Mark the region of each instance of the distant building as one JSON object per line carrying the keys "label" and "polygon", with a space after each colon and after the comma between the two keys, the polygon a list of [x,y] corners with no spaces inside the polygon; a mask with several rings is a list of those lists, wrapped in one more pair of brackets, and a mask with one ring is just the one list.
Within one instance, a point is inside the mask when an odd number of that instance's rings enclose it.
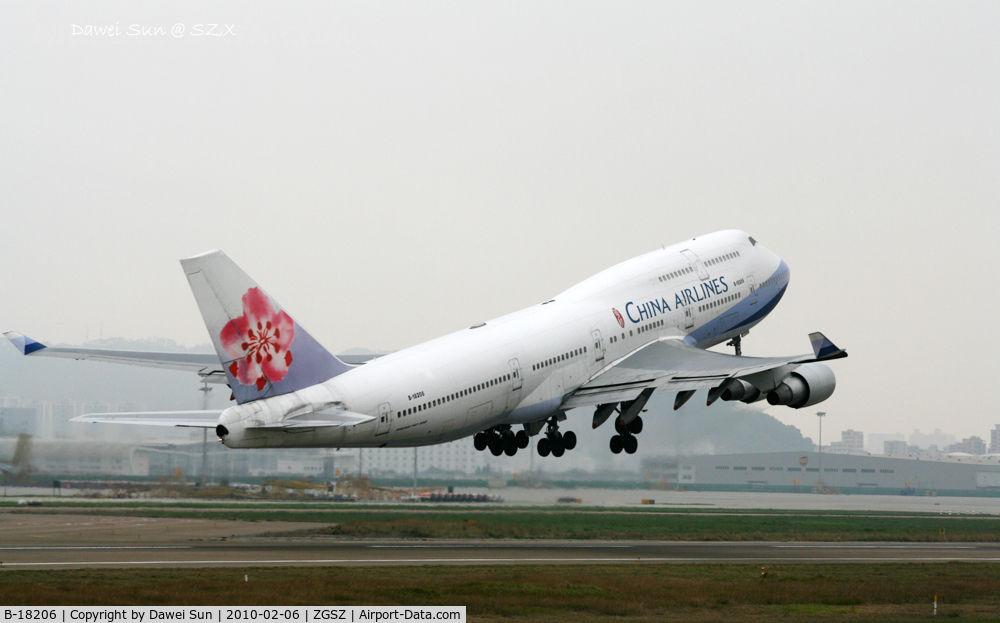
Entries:
{"label": "distant building", "polygon": [[890,440],[884,442],[884,449],[883,454],[886,456],[906,456],[908,453],[909,445],[904,440]]}
{"label": "distant building", "polygon": [[860,454],[864,452],[864,433],[861,431],[857,431],[850,429],[842,432],[842,438],[841,442],[846,449],[846,453]]}
{"label": "distant building", "polygon": [[[209,479],[235,479],[248,477],[312,478],[318,481],[331,480],[340,475],[357,473],[357,450],[324,448],[232,450],[217,443],[209,443],[204,454],[202,443],[176,444],[137,444],[96,441],[37,440],[33,443],[29,461],[34,473],[56,476],[173,476],[179,472],[194,480],[206,471]],[[15,452],[17,438],[0,438],[0,460],[8,460]],[[207,470],[202,463],[207,458]]]}
{"label": "distant building", "polygon": [[902,441],[906,439],[905,435],[898,433],[889,434],[875,433],[866,436],[866,450],[873,454],[881,454],[884,450],[884,441]]}
{"label": "distant building", "polygon": [[[422,474],[444,473],[459,474],[472,474],[486,466],[486,455],[492,457],[488,451],[480,452],[475,449],[471,439],[467,438],[448,443],[416,448],[417,464],[417,473]],[[368,474],[392,474],[405,476],[412,475],[414,468],[414,448],[366,448],[361,450],[361,470]]]}
{"label": "distant building", "polygon": [[850,452],[848,444],[847,444],[842,441],[833,441],[830,445],[826,447],[827,451],[831,453],[844,454],[849,454]]}
{"label": "distant building", "polygon": [[939,448],[943,448],[956,442],[956,438],[954,435],[946,434],[939,429],[935,429],[934,433],[923,433],[918,429],[914,429],[914,433],[910,435],[908,440],[911,445],[918,446],[922,448],[928,448],[933,445]]}
{"label": "distant building", "polygon": [[1000,424],[995,425],[995,429],[990,432],[991,437],[991,441],[989,449],[989,453],[1000,453]]}
{"label": "distant building", "polygon": [[893,458],[869,455],[822,455],[822,479],[818,454],[810,452],[776,452],[770,453],[682,457],[678,459],[679,485],[701,490],[809,491],[821,478],[825,485],[846,493],[866,493],[897,494],[904,489],[945,492],[980,491],[985,493],[1000,491],[1000,460],[971,457],[961,459]]}
{"label": "distant building", "polygon": [[[640,475],[645,481],[676,483],[684,479],[678,477],[678,459],[674,457],[654,456],[642,458],[640,464]],[[690,481],[690,476],[686,479]]]}
{"label": "distant building", "polygon": [[986,445],[985,440],[976,436],[972,436],[961,441],[947,446],[946,451],[948,453],[960,452],[972,455],[979,455],[986,454]]}

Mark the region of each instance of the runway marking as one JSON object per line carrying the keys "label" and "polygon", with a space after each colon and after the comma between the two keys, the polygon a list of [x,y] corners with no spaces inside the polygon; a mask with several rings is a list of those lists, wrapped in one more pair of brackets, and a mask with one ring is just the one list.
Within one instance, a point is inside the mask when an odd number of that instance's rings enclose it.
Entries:
{"label": "runway marking", "polygon": [[264,565],[283,564],[367,564],[378,563],[388,565],[456,563],[516,563],[520,564],[541,563],[584,563],[607,562],[626,563],[674,562],[711,563],[730,562],[752,564],[763,562],[824,562],[828,563],[863,562],[1000,562],[1000,558],[962,558],[958,557],[936,558],[931,557],[913,558],[888,557],[830,558],[646,558],[628,557],[628,558],[466,558],[386,559],[287,559],[263,560],[197,560],[129,561],[72,561],[3,563],[3,567],[24,566],[40,566],[145,565],[234,565],[260,564]]}
{"label": "runway marking", "polygon": [[957,545],[953,546],[939,545],[930,545],[926,546],[918,545],[774,545],[773,548],[792,549],[892,549],[915,550],[928,550],[979,549],[979,546],[973,546]]}
{"label": "runway marking", "polygon": [[194,549],[194,546],[24,546],[16,547],[0,547],[0,551],[21,550],[136,550],[181,549]]}
{"label": "runway marking", "polygon": [[[504,545],[451,545],[445,546],[449,549],[542,549],[546,548],[571,549],[625,549],[635,547],[632,545],[577,545],[539,544],[508,544]],[[365,547],[376,549],[439,549],[443,546],[437,545],[368,545]]]}

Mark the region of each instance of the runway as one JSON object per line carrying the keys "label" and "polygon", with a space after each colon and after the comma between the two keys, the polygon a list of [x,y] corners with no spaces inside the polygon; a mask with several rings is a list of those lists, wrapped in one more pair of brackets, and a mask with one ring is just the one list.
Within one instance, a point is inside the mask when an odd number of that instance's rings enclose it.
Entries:
{"label": "runway", "polygon": [[151,568],[219,566],[408,565],[613,564],[658,564],[725,563],[730,564],[940,562],[959,561],[1000,563],[1000,543],[839,543],[603,541],[472,541],[347,540],[292,532],[281,535],[282,530],[308,528],[310,524],[286,524],[158,518],[101,517],[62,515],[0,515],[0,530],[3,536],[0,552],[0,570],[78,568]]}

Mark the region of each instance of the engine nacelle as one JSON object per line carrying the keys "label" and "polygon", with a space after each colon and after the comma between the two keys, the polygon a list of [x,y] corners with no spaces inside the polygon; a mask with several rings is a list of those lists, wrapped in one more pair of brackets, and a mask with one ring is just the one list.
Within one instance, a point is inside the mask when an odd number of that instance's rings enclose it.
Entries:
{"label": "engine nacelle", "polygon": [[785,405],[797,409],[817,404],[829,398],[835,390],[836,382],[833,371],[826,365],[822,363],[808,363],[799,366],[783,380],[781,384],[767,395],[767,402],[772,405]]}
{"label": "engine nacelle", "polygon": [[762,397],[759,389],[749,382],[739,379],[733,379],[722,393],[721,398],[724,401],[741,401],[748,404],[757,401]]}

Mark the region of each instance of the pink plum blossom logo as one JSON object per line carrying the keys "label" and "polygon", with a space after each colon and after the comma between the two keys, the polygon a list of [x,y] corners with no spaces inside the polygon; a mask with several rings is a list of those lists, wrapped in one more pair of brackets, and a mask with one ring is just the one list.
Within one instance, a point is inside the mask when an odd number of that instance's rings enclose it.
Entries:
{"label": "pink plum blossom logo", "polygon": [[228,371],[243,385],[255,385],[258,391],[263,389],[267,381],[278,382],[285,377],[293,360],[289,347],[294,340],[295,326],[291,317],[282,310],[275,310],[269,298],[258,288],[254,286],[242,296],[243,315],[227,323],[219,334],[222,346],[233,360]]}

